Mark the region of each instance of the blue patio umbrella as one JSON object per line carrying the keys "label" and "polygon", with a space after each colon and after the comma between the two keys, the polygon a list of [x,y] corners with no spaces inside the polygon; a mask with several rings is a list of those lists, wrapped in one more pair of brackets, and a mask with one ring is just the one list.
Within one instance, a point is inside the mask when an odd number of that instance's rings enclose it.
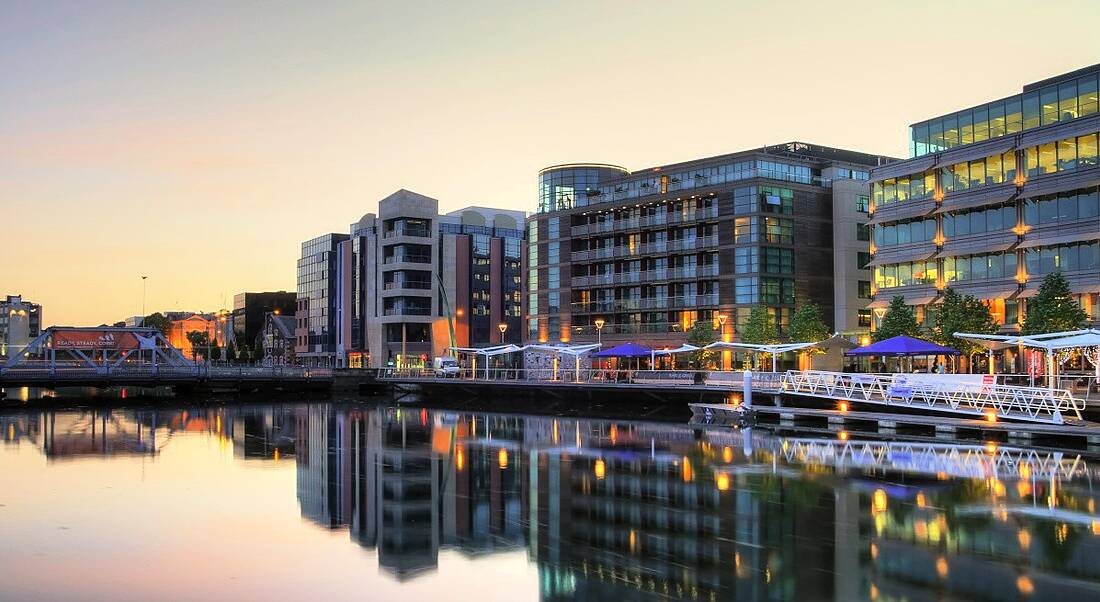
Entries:
{"label": "blue patio umbrella", "polygon": [[846,355],[855,356],[916,356],[939,355],[959,355],[960,351],[920,339],[901,335],[865,346],[856,348],[846,352]]}
{"label": "blue patio umbrella", "polygon": [[596,357],[649,357],[652,351],[651,349],[632,343],[627,343],[592,354]]}

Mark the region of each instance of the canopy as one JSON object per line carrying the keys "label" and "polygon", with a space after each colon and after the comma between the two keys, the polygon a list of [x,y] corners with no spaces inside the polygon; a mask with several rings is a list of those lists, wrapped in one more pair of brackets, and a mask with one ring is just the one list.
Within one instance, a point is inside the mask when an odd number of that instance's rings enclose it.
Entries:
{"label": "canopy", "polygon": [[1053,351],[1064,349],[1100,346],[1100,330],[1092,329],[1030,335],[994,335],[988,334],[954,333],[956,337],[968,340],[992,350],[998,350],[1019,345]]}
{"label": "canopy", "polygon": [[450,350],[459,353],[478,355],[482,355],[488,357],[520,351],[526,348],[510,344],[502,345],[489,347],[475,348],[451,347]]}
{"label": "canopy", "polygon": [[866,356],[911,356],[934,355],[958,355],[960,351],[923,340],[902,335],[848,351],[845,355]]}
{"label": "canopy", "polygon": [[760,353],[781,354],[791,351],[795,351],[818,345],[819,343],[815,342],[776,344],[758,344],[725,342],[715,342],[706,346],[705,349],[713,349],[726,348],[730,349],[752,351]]}
{"label": "canopy", "polygon": [[697,351],[701,348],[688,344],[684,344],[679,347],[674,349],[667,349],[653,350],[652,355],[670,355],[688,352]]}
{"label": "canopy", "polygon": [[631,343],[627,343],[595,353],[593,357],[643,357],[650,356],[652,350],[642,346]]}

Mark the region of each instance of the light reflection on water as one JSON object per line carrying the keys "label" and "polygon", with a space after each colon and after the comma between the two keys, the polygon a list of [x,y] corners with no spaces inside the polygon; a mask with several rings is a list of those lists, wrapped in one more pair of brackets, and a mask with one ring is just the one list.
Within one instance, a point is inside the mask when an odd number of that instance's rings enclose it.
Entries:
{"label": "light reflection on water", "polygon": [[753,429],[327,404],[293,404],[161,410],[133,409],[0,413],[0,542],[0,597],[7,599],[296,599],[657,600],[913,600],[949,598],[1077,600],[1100,597],[1100,523],[1092,483],[1100,463],[1083,454],[1020,449],[996,444],[958,445],[777,435]]}

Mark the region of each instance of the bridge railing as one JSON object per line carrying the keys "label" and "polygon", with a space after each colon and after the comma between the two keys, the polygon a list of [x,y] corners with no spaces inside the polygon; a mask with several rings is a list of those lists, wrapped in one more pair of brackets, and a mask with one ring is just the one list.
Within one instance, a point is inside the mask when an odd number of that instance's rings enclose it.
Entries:
{"label": "bridge railing", "polygon": [[1076,398],[1067,390],[983,383],[965,383],[946,379],[924,378],[908,380],[906,375],[888,375],[841,373],[817,371],[790,371],[785,373],[782,382],[783,392],[859,402],[908,407],[986,417],[992,415],[996,417],[1062,424],[1066,413],[1080,419],[1086,402]]}
{"label": "bridge railing", "polygon": [[11,367],[0,366],[0,378],[7,379],[42,380],[82,380],[102,378],[133,379],[178,379],[182,378],[227,380],[234,379],[322,379],[333,378],[332,369],[291,366],[245,366],[197,364],[190,366],[159,366],[123,364],[116,366],[88,366],[69,362],[51,365],[47,362],[37,362]]}

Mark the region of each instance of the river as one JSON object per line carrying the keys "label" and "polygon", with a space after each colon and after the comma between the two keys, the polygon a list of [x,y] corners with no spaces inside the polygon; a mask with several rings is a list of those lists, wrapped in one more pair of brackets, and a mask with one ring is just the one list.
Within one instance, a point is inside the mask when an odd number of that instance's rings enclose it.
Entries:
{"label": "river", "polygon": [[849,433],[803,433],[711,426],[463,411],[360,403],[292,403],[17,410],[0,412],[0,598],[14,600],[508,600],[1059,600],[1100,599],[1100,521],[1093,482],[1100,478],[1100,460],[1083,452],[1021,449],[1002,444],[868,439]]}

